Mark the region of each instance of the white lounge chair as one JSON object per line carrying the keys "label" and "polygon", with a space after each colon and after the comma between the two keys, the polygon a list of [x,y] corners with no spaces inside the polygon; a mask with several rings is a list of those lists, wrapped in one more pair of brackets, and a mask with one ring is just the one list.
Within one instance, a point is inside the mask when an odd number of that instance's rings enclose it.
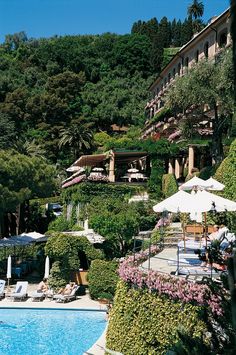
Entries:
{"label": "white lounge chair", "polygon": [[4,280],[0,280],[0,299],[4,298],[5,295],[4,290],[6,281]]}
{"label": "white lounge chair", "polygon": [[43,292],[39,292],[35,291],[33,292],[29,295],[32,299],[32,301],[41,301],[45,298],[45,294]]}
{"label": "white lounge chair", "polygon": [[26,281],[18,281],[15,288],[15,291],[10,294],[9,296],[11,299],[12,297],[14,301],[17,300],[21,300],[21,301],[26,298],[27,298],[27,294],[28,282]]}
{"label": "white lounge chair", "polygon": [[71,301],[76,299],[76,291],[78,290],[78,286],[75,286],[69,295],[57,294],[53,296],[53,299],[57,301],[55,302],[61,302],[63,303]]}

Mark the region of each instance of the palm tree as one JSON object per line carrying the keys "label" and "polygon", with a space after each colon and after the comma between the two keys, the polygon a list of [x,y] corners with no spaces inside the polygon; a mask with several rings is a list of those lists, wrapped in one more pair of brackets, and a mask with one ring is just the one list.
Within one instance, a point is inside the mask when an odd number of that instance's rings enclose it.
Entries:
{"label": "palm tree", "polygon": [[203,16],[204,10],[204,6],[203,2],[197,0],[193,0],[193,2],[192,4],[188,6],[188,15],[196,20]]}
{"label": "palm tree", "polygon": [[83,117],[78,118],[72,121],[71,122],[70,126],[65,128],[61,129],[60,134],[59,148],[62,148],[64,146],[68,146],[72,149],[74,159],[76,159],[78,155],[79,154],[89,149],[91,146],[93,134],[91,129],[92,123],[86,122]]}

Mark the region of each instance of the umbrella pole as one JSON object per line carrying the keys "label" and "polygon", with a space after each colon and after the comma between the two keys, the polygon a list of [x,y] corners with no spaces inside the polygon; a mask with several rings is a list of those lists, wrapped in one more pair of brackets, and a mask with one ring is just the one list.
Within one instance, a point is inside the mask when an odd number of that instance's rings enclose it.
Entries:
{"label": "umbrella pole", "polygon": [[10,292],[10,279],[8,277],[8,281],[7,292]]}
{"label": "umbrella pole", "polygon": [[205,211],[204,213],[204,218],[205,232],[205,237],[206,249],[207,247],[207,215]]}
{"label": "umbrella pole", "polygon": [[184,247],[184,252],[186,252],[186,245],[185,230],[185,222],[183,217],[182,229],[183,231]]}

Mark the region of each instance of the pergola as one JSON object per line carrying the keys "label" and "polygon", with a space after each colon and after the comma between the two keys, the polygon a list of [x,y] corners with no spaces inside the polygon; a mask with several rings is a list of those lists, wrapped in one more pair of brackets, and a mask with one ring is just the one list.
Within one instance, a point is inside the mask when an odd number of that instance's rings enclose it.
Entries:
{"label": "pergola", "polygon": [[130,163],[146,159],[148,155],[148,153],[147,152],[139,151],[128,151],[122,150],[118,151],[114,150],[111,150],[103,154],[86,155],[82,155],[78,160],[74,162],[72,166],[87,167],[93,167],[100,164],[108,163],[109,165],[109,175],[108,177],[110,182],[114,182],[116,181],[115,170],[115,165],[117,164],[118,165],[124,163],[130,164]]}

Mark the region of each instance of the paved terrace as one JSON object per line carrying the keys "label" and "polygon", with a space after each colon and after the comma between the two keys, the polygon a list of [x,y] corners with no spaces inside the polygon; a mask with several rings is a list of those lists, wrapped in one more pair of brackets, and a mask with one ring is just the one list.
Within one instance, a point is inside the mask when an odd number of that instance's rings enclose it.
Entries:
{"label": "paved terrace", "polygon": [[177,252],[177,248],[166,248],[161,252],[153,257],[150,258],[150,262],[149,260],[147,260],[142,264],[142,268],[147,269],[151,268],[150,269],[164,273],[169,273],[167,274],[173,273],[173,275],[176,271],[177,267],[176,265],[170,265],[168,264],[168,260],[176,260]]}

